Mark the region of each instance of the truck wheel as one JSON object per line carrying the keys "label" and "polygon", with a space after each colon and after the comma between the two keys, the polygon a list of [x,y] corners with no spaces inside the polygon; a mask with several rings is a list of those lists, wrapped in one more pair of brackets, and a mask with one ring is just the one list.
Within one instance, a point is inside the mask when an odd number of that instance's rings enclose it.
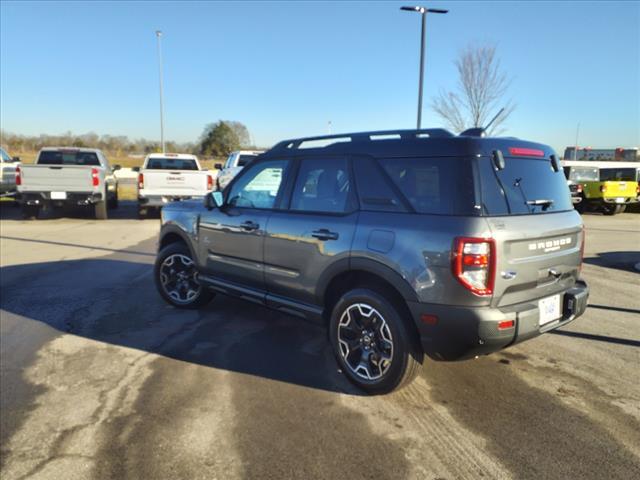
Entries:
{"label": "truck wheel", "polygon": [[612,216],[618,214],[616,213],[620,213],[620,209],[621,205],[616,205],[607,204],[603,205],[602,210],[602,211],[604,215],[607,215]]}
{"label": "truck wheel", "polygon": [[154,278],[157,290],[165,301],[175,307],[185,309],[194,309],[204,306],[216,295],[200,284],[197,279],[197,272],[194,261],[188,247],[182,242],[169,244],[158,253],[154,268]]}
{"label": "truck wheel", "polygon": [[101,220],[105,220],[108,218],[107,207],[107,203],[106,201],[102,201],[95,204],[94,205],[94,214],[96,219]]}
{"label": "truck wheel", "polygon": [[371,394],[384,394],[403,387],[411,383],[418,373],[423,360],[423,354],[417,343],[417,339],[405,323],[400,309],[379,293],[365,288],[359,288],[347,292],[336,304],[330,318],[330,340],[342,371],[353,384]]}
{"label": "truck wheel", "polygon": [[40,210],[40,206],[28,205],[23,205],[22,208],[22,214],[24,219],[33,220],[37,219]]}
{"label": "truck wheel", "polygon": [[109,199],[108,206],[109,209],[117,209],[119,205],[118,195],[117,190],[116,191],[113,196]]}

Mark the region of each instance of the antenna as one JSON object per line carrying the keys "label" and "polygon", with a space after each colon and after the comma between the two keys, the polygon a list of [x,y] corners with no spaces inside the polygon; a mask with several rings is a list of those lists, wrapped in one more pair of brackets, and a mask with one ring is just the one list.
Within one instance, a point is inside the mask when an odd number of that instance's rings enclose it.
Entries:
{"label": "antenna", "polygon": [[505,110],[505,106],[498,111],[498,112],[491,120],[491,121],[482,129],[486,131]]}

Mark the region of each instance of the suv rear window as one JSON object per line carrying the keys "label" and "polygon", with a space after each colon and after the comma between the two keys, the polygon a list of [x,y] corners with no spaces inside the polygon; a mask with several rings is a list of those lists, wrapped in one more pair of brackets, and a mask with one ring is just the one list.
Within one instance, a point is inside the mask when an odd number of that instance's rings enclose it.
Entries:
{"label": "suv rear window", "polygon": [[520,158],[506,157],[504,170],[495,170],[491,158],[478,158],[478,170],[480,174],[482,211],[486,215],[505,215],[550,213],[569,210],[573,208],[565,176],[562,170],[555,172],[548,158]]}
{"label": "suv rear window", "polygon": [[38,158],[37,164],[44,165],[70,165],[93,166],[99,166],[100,164],[97,154],[94,152],[70,151],[42,151]]}
{"label": "suv rear window", "polygon": [[636,177],[637,173],[636,169],[632,168],[605,168],[600,170],[600,181],[636,181]]}
{"label": "suv rear window", "polygon": [[150,158],[147,163],[146,169],[155,170],[198,170],[197,164],[195,160],[191,159],[163,158]]}
{"label": "suv rear window", "polygon": [[241,156],[240,154],[237,164],[237,166],[242,167],[246,166],[251,162],[256,159],[257,155],[243,154]]}
{"label": "suv rear window", "polygon": [[568,180],[575,181],[598,181],[599,177],[599,171],[597,167],[564,167],[565,176]]}
{"label": "suv rear window", "polygon": [[474,186],[471,159],[465,158],[429,157],[427,158],[393,158],[379,159],[380,163],[394,184],[418,213],[449,215],[477,215],[478,211],[474,211]]}

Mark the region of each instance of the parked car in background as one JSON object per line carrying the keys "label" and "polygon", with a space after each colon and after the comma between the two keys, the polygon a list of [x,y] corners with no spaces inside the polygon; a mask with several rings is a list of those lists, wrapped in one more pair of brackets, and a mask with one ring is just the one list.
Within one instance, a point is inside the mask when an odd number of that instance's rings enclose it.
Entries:
{"label": "parked car in background", "polygon": [[0,195],[14,194],[16,191],[16,168],[20,163],[19,157],[11,157],[4,149],[0,148]]}
{"label": "parked car in background", "polygon": [[567,182],[571,195],[572,202],[577,209],[581,210],[583,208],[576,206],[581,203],[583,199],[583,182],[592,181],[597,181],[599,177],[599,169],[595,166],[564,166],[563,168]]}
{"label": "parked car in background", "polygon": [[513,138],[486,138],[478,128],[456,136],[444,129],[359,133],[283,141],[250,163],[224,190],[207,195],[204,202],[183,202],[164,207],[154,277],[161,298],[177,308],[203,307],[218,291],[325,324],[340,368],[351,382],[371,393],[386,393],[409,383],[418,373],[424,353],[437,360],[459,360],[494,352],[565,325],[582,315],[587,307],[588,287],[580,278],[585,233],[580,215],[574,210],[559,161],[550,147]]}
{"label": "parked car in background", "polygon": [[36,218],[43,208],[73,206],[86,206],[92,208],[96,219],[107,219],[107,208],[117,208],[118,200],[117,182],[113,171],[120,169],[119,165],[111,166],[103,153],[99,149],[67,147],[45,147],[39,152],[34,164],[22,164],[17,168],[16,181],[25,218]]}
{"label": "parked car in background", "polygon": [[265,151],[258,150],[254,151],[246,150],[241,151],[235,151],[230,154],[224,165],[216,163],[215,168],[219,170],[219,171],[216,181],[217,190],[223,190],[236,175],[249,163],[257,158],[261,154]]}
{"label": "parked car in background", "polygon": [[214,188],[213,175],[208,171],[202,169],[197,157],[189,154],[163,153],[149,154],[145,159],[143,165],[138,174],[138,212],[140,217],[144,217],[151,208],[159,208],[168,203],[176,201],[202,197]]}

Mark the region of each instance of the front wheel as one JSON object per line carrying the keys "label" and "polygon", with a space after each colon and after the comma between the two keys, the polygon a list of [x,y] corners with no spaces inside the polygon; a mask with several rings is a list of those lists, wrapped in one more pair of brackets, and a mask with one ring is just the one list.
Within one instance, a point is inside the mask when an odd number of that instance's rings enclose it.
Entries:
{"label": "front wheel", "polygon": [[417,344],[417,339],[405,322],[398,307],[377,292],[363,288],[349,291],[335,304],[330,321],[330,330],[331,342],[340,367],[349,380],[358,387],[372,394],[384,394],[408,385],[416,376],[422,363],[423,355]]}
{"label": "front wheel", "polygon": [[194,309],[206,305],[214,296],[212,292],[201,285],[197,279],[197,271],[191,253],[185,243],[171,243],[159,252],[155,263],[154,272],[155,283],[158,291],[164,300],[172,306],[185,309]]}

